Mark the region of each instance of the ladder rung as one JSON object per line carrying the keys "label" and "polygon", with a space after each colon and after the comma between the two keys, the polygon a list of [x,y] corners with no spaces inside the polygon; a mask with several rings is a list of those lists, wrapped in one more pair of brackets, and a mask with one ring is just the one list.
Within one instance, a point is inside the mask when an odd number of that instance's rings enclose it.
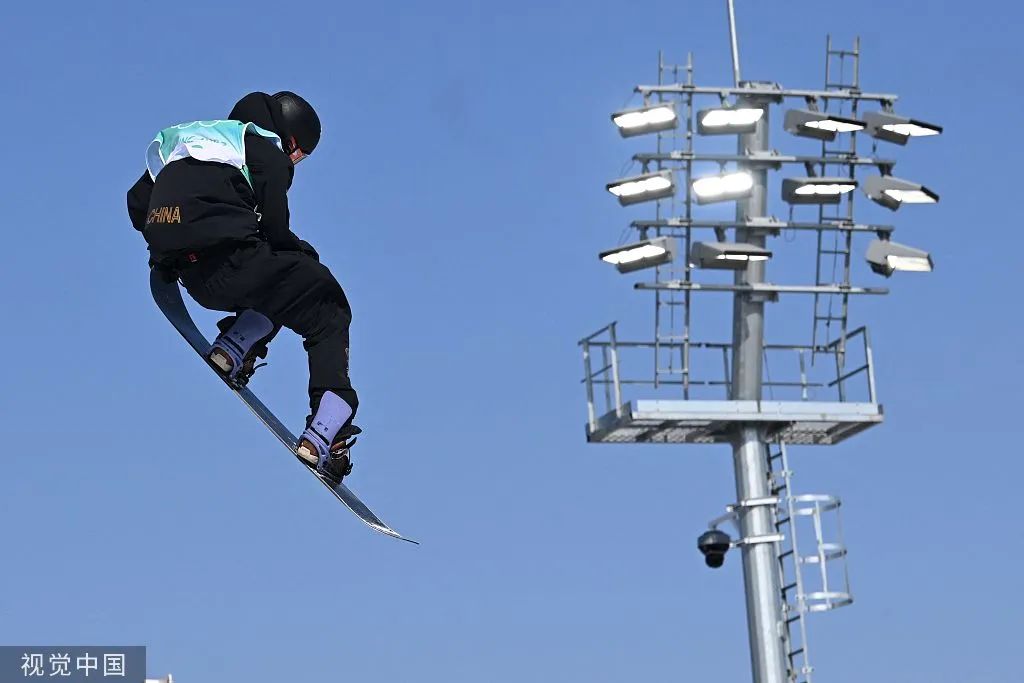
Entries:
{"label": "ladder rung", "polygon": [[779,555],[777,558],[781,560],[793,555],[793,551],[791,550],[787,550]]}
{"label": "ladder rung", "polygon": [[789,584],[788,584],[782,588],[782,592],[784,593],[789,591],[796,587],[798,585],[795,583],[791,583]]}

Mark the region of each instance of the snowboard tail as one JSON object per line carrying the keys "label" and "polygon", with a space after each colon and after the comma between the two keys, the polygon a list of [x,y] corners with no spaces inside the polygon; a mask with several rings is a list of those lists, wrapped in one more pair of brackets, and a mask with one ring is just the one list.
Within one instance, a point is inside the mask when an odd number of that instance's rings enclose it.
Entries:
{"label": "snowboard tail", "polygon": [[[418,542],[404,537],[383,522],[343,483],[334,484],[295,455],[298,440],[252,391],[245,387],[239,387],[227,382],[221,374],[217,373],[227,386],[231,389],[286,447],[296,461],[309,471],[351,511],[369,527],[383,534],[412,543]],[[212,345],[197,327],[189,314],[176,281],[167,281],[157,268],[152,268],[150,278],[151,292],[158,307],[178,332],[208,365],[207,357]]]}

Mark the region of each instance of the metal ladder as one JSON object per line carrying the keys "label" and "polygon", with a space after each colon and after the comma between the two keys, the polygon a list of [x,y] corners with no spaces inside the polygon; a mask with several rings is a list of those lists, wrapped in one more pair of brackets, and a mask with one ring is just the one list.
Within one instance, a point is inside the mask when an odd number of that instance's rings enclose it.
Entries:
{"label": "metal ladder", "polygon": [[[817,233],[816,285],[850,285],[850,277],[853,233],[849,231],[832,231],[833,238],[830,245],[825,236],[825,230],[819,229]],[[814,294],[813,310],[812,347],[820,343],[828,344],[835,339],[845,340],[848,327],[849,294],[830,295]],[[833,49],[831,37],[828,35],[826,49],[825,90],[859,90],[859,66],[860,50],[859,37],[855,41],[853,50]],[[846,196],[842,204],[829,208],[823,205],[819,208],[819,223],[844,223],[853,221],[853,194]],[[838,136],[837,140],[847,139],[849,143],[847,148],[829,148],[826,142],[822,142],[822,156],[856,157],[856,133],[850,133],[846,138]],[[854,177],[856,167],[852,164],[829,164],[837,167],[849,177]],[[844,82],[847,58],[852,61],[852,82]],[[842,368],[845,351],[841,340],[837,358]],[[858,102],[854,99],[849,114],[856,119]],[[827,165],[821,163],[818,170],[822,176],[829,175]],[[839,77],[834,80],[833,62],[838,61]],[[840,327],[833,337],[833,323]],[[845,205],[845,215],[840,215],[839,209]],[[843,272],[839,280],[839,269]]]}
{"label": "metal ladder", "polygon": [[[783,609],[788,666],[788,677],[791,683],[813,683],[813,668],[810,657],[807,618],[810,613],[826,611],[851,604],[852,600],[845,562],[847,551],[843,543],[839,516],[840,500],[834,496],[815,494],[796,495],[791,490],[792,475],[784,442],[769,446],[769,459],[772,494],[778,501],[774,510],[775,528],[783,536],[778,557],[783,583],[780,597]],[[798,539],[801,519],[813,525],[814,533],[813,552],[802,551]],[[834,518],[838,539],[834,542],[826,541],[824,519],[830,512]],[[838,584],[829,574],[829,565],[841,564],[841,578]],[[813,566],[818,570],[811,578],[804,575],[805,565]]]}
{"label": "metal ladder", "polygon": [[[689,355],[691,290],[656,290],[655,295],[655,310],[654,385],[658,388],[663,382],[681,385],[684,400],[690,398],[690,378]],[[665,207],[668,216],[685,218],[686,228],[659,228],[656,236],[669,235],[679,239],[682,254],[681,267],[671,263],[656,268],[656,280],[660,282],[677,280],[690,281],[691,273],[688,256],[691,240],[689,222],[692,218],[691,196],[687,193],[679,213],[676,196],[657,202],[657,218],[662,218]],[[693,123],[693,95],[687,94],[676,100],[682,131],[671,130],[657,133],[657,149],[658,153],[680,150],[692,154],[695,131]],[[666,74],[670,75],[672,83],[693,84],[693,65],[692,54],[688,55],[686,65],[665,64],[659,51],[659,85],[665,81]],[[688,185],[692,179],[692,161],[685,164],[683,183]],[[685,80],[680,80],[681,73],[685,73]]]}

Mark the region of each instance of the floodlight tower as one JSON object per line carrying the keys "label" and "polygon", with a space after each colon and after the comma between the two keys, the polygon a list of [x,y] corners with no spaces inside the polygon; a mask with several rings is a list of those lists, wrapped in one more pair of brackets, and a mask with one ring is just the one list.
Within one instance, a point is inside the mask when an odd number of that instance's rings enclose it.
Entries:
{"label": "floodlight tower", "polygon": [[[732,399],[738,401],[760,401],[762,393],[764,330],[764,297],[752,293],[736,292],[733,303]],[[743,553],[744,575],[748,622],[752,643],[764,634],[776,631],[783,619],[778,598],[782,587],[773,542],[750,544]],[[771,498],[771,483],[767,448],[761,427],[755,423],[739,422],[732,445],[737,497],[738,501],[764,500]],[[737,201],[736,218],[738,226],[767,216],[767,167],[740,163],[739,167],[749,173],[753,182],[749,197]],[[768,151],[769,98],[742,94],[738,99],[738,108],[762,109],[764,113],[755,124],[754,131],[739,135],[737,155],[758,155]],[[768,505],[754,505],[738,518],[740,536],[747,539],[770,537],[777,531]],[[786,672],[784,647],[753,647],[751,651],[756,680],[772,680],[771,672]],[[747,262],[747,267],[736,271],[734,281],[737,286],[756,286],[764,282],[767,260]],[[743,227],[736,227],[736,242],[764,248],[767,241],[763,232]],[[734,71],[738,79],[738,62]]]}
{"label": "floodlight tower", "polygon": [[[911,138],[941,133],[941,127],[893,112],[896,95],[862,92],[859,81],[859,39],[852,50],[835,50],[828,38],[824,90],[792,90],[773,82],[741,81],[733,2],[727,0],[734,79],[732,87],[701,87],[694,84],[692,57],[684,67],[660,65],[658,85],[637,87],[644,104],[611,114],[622,137],[657,136],[657,152],[633,155],[642,172],[610,182],[606,188],[624,207],[651,201],[657,206],[656,218],[631,222],[640,238],[599,254],[623,274],[655,268],[656,281],[634,283],[634,288],[655,293],[655,333],[652,341],[622,341],[614,322],[582,340],[588,407],[587,439],[597,443],[728,444],[732,448],[737,498],[697,541],[709,567],[721,566],[730,548],[741,550],[752,670],[755,683],[811,682],[812,674],[805,616],[852,603],[838,516],[841,501],[833,495],[794,494],[787,444],[833,445],[882,421],[884,415],[876,396],[870,339],[866,328],[848,329],[850,296],[887,294],[888,289],[852,285],[853,237],[874,234],[865,256],[871,271],[888,277],[897,271],[931,271],[933,263],[928,252],[890,241],[893,226],[857,223],[853,216],[855,189],[893,212],[905,204],[936,203],[939,195],[924,185],[891,176],[895,161],[877,156],[877,141],[867,157],[857,152],[857,133],[902,146]],[[767,280],[768,264],[774,255],[767,239],[784,231],[817,235],[814,285],[776,285]],[[814,295],[811,343],[765,343],[765,304],[792,294]],[[693,293],[724,292],[733,296],[731,342],[696,341],[691,318]],[[803,100],[803,107],[787,109],[781,122],[784,132],[822,142],[820,155],[784,155],[769,149],[771,110],[787,100]],[[803,166],[802,174],[782,179],[780,197],[790,212],[787,221],[774,217],[769,210],[770,172],[792,164]],[[736,154],[698,154],[693,148],[695,130],[701,136],[736,135]],[[795,357],[799,374],[792,380],[772,379],[767,366],[769,355]],[[637,349],[653,351],[653,377],[630,377],[628,354]],[[692,356],[707,352],[720,356],[724,370],[718,378],[702,378]],[[701,218],[700,207],[721,202],[737,203],[733,220]],[[833,60],[853,61],[852,84],[832,79]],[[697,282],[697,271],[732,271],[731,281]],[[646,399],[624,400],[623,390],[650,387]],[[696,98],[719,98],[718,107],[695,110]],[[694,241],[694,230],[713,229],[715,241]],[[799,542],[800,526],[813,529],[813,543]],[[725,400],[696,396],[724,388]],[[719,528],[728,522],[737,526],[736,540]],[[796,211],[816,211],[816,218],[795,220]],[[599,410],[594,390],[604,390],[604,410]],[[881,174],[858,179],[859,172],[873,167]],[[863,103],[880,105],[880,111],[859,112]],[[775,392],[796,394],[795,400],[776,400]],[[696,167],[718,167],[710,173]]]}

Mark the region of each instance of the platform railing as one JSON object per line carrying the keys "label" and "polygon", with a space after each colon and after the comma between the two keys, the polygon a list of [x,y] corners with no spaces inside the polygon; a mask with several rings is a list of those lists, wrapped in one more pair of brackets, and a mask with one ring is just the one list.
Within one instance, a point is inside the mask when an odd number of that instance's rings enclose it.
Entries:
{"label": "platform railing", "polygon": [[[622,416],[624,387],[643,386],[662,392],[666,386],[689,401],[695,392],[721,389],[720,399],[729,400],[731,393],[731,343],[686,341],[682,342],[624,341],[618,338],[617,323],[612,322],[579,341],[583,351],[584,373],[583,382],[586,388],[589,424],[594,428],[598,417],[614,411],[618,418]],[[875,382],[869,333],[864,325],[825,345],[766,344],[763,383],[765,400],[775,398],[776,393],[796,394],[792,399],[803,401],[815,400],[852,401],[857,394],[869,403],[876,403]],[[693,376],[692,358],[698,351],[706,351],[721,359],[721,375]],[[624,356],[636,357],[645,352],[655,355],[655,372],[631,375],[624,371],[622,363]],[[658,369],[659,354],[679,353],[680,364],[677,369]],[[811,361],[818,356],[833,356],[835,374],[824,373]],[[792,365],[779,376],[773,377],[772,373],[779,370],[779,364],[769,360],[787,357]],[[851,359],[851,350],[862,350],[862,355]],[[603,394],[603,405],[599,405],[596,394]],[[636,367],[651,367],[649,363],[636,363]],[[713,366],[706,362],[701,368]]]}

